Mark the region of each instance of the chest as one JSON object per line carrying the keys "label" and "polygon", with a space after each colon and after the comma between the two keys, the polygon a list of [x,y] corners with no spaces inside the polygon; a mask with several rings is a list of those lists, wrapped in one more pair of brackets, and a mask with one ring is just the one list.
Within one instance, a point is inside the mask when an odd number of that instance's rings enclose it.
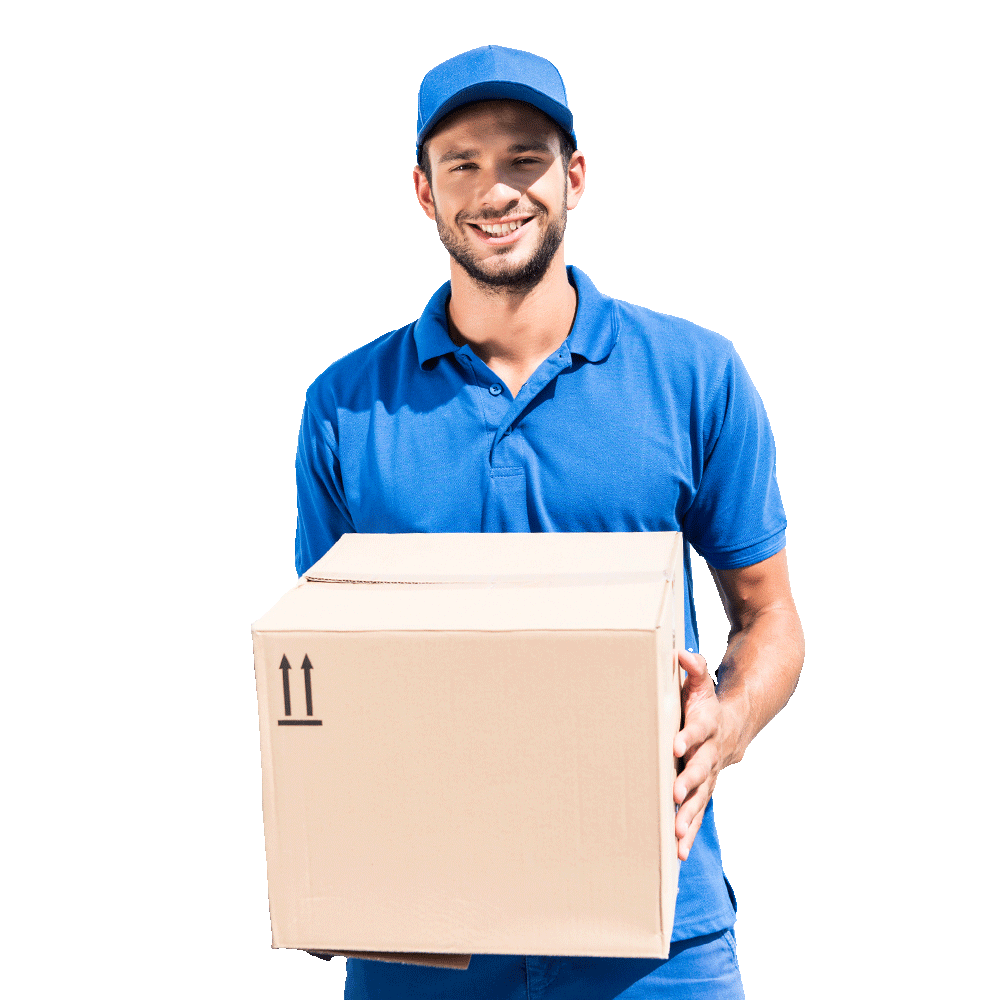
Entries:
{"label": "chest", "polygon": [[693,491],[690,407],[665,380],[615,380],[612,372],[582,366],[563,371],[516,400],[497,390],[496,380],[470,378],[456,384],[433,405],[421,409],[376,407],[342,426],[341,458],[344,489],[356,530],[378,532],[593,531],[678,530]]}

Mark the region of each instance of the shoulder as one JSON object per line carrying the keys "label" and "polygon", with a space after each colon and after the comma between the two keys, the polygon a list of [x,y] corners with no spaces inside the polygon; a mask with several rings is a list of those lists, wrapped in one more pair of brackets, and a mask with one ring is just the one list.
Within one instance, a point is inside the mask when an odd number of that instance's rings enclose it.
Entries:
{"label": "shoulder", "polygon": [[314,380],[307,389],[306,404],[318,413],[330,413],[340,405],[364,404],[364,397],[372,395],[390,372],[397,371],[408,362],[415,364],[416,352],[413,335],[414,322],[385,334],[345,355],[333,363]]}
{"label": "shoulder", "polygon": [[734,352],[733,344],[729,339],[711,330],[679,317],[658,312],[617,298],[615,302],[619,316],[620,334],[648,340],[656,346],[674,353],[680,353],[689,358],[728,363]]}
{"label": "shoulder", "polygon": [[616,299],[615,304],[618,320],[618,348],[629,367],[643,368],[656,378],[666,381],[678,390],[700,398],[704,405],[723,393],[724,386],[732,380],[740,363],[732,341],[714,331],[682,318]]}

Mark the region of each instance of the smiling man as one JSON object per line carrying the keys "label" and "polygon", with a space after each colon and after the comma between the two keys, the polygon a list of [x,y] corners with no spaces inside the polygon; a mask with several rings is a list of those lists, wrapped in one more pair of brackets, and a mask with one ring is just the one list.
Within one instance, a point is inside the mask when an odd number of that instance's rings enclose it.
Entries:
{"label": "smiling man", "polygon": [[[425,145],[425,154],[413,174],[418,197],[426,213],[437,222],[439,237],[457,263],[477,285],[510,292],[532,290],[546,275],[562,247],[567,209],[576,205],[583,191],[583,156],[575,155],[571,205],[568,166],[575,153],[567,136],[552,127],[552,120],[526,103],[494,100],[477,102],[452,112]],[[510,174],[511,188],[495,191],[501,203],[486,204],[479,192],[484,157],[496,162],[491,166]],[[436,190],[430,183],[432,154],[437,172]],[[511,208],[512,192],[519,193],[518,204]],[[513,140],[500,146],[498,139]]]}
{"label": "smiling man", "polygon": [[476,345],[475,354],[504,381],[511,394],[516,395],[526,380],[565,338],[576,309],[576,293],[567,276],[563,256],[563,240],[568,210],[578,203],[584,191],[585,162],[569,135],[530,103],[507,100],[486,100],[465,104],[425,126],[414,180],[418,201],[437,226],[439,237],[452,256],[452,292],[448,310],[450,339]]}
{"label": "smiling man", "polygon": [[[774,444],[762,404],[730,341],[692,324],[601,295],[581,270],[565,265],[563,243],[567,216],[584,194],[586,170],[561,78],[552,63],[520,50],[489,46],[458,55],[427,73],[418,96],[416,197],[451,256],[450,280],[433,295],[419,319],[336,362],[308,389],[297,455],[298,513],[296,564],[301,575],[345,532],[683,531],[685,540],[686,641],[683,727],[673,747],[682,764],[674,788],[680,880],[669,960],[475,955],[466,972],[352,959],[347,962],[347,1000],[392,997],[601,1000],[659,997],[742,998],[734,941],[735,897],[723,872],[711,798],[720,770],[740,760],[750,742],[791,696],[803,661],[802,636],[787,577],[783,512],[774,472]],[[697,644],[688,544],[696,547],[711,567],[733,629],[715,684]]]}

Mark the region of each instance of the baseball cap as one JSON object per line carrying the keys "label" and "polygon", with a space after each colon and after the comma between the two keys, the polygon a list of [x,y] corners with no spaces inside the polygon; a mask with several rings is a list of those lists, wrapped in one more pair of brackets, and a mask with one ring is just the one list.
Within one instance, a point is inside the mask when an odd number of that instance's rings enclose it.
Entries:
{"label": "baseball cap", "polygon": [[568,106],[564,84],[557,68],[548,60],[523,50],[488,45],[465,52],[441,63],[426,74],[419,88],[416,149],[418,160],[422,143],[437,123],[450,112],[466,104],[483,100],[512,99],[530,104],[552,119],[569,134],[575,150],[577,144],[573,126],[573,116]]}

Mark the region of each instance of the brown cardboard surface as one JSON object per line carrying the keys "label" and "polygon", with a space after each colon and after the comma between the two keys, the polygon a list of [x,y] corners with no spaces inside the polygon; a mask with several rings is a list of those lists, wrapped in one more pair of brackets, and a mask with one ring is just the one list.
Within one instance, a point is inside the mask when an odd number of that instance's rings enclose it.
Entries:
{"label": "brown cardboard surface", "polygon": [[[679,534],[345,536],[253,630],[261,722],[265,831],[273,945],[317,951],[439,956],[485,953],[667,957],[677,876],[672,794],[675,762],[670,748],[680,718],[676,648],[684,639]],[[312,577],[359,580],[355,583],[311,582]]]}

